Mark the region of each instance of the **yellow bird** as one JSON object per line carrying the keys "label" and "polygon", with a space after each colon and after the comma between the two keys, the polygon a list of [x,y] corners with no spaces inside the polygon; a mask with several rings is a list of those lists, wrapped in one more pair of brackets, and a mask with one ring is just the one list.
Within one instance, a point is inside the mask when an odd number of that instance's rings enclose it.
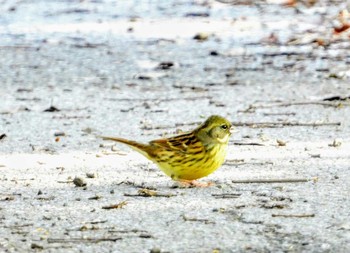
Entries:
{"label": "yellow bird", "polygon": [[210,183],[204,184],[194,180],[207,176],[212,173],[222,165],[226,156],[228,143],[231,132],[231,123],[226,119],[220,116],[212,115],[207,120],[192,131],[168,138],[150,141],[148,144],[144,144],[122,138],[102,136],[99,136],[105,140],[110,140],[123,143],[129,146],[143,155],[150,160],[156,163],[163,172],[174,180],[178,181],[185,185],[204,186],[210,185]]}

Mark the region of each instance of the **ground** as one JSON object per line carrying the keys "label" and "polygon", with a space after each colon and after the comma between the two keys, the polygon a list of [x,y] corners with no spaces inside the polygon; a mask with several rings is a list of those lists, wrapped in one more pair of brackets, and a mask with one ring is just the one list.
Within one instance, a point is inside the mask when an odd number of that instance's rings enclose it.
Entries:
{"label": "ground", "polygon": [[[263,1],[224,3],[212,1],[5,1],[1,2],[0,43],[0,251],[7,252],[335,252],[348,252],[350,243],[350,137],[349,32],[350,22],[346,4],[341,1]],[[127,138],[144,142],[193,128],[211,114],[219,114],[231,120],[237,131],[230,140],[226,163],[214,173],[200,181],[216,183],[208,188],[182,188],[163,174],[154,164],[125,146],[101,140],[96,136],[102,134]]]}

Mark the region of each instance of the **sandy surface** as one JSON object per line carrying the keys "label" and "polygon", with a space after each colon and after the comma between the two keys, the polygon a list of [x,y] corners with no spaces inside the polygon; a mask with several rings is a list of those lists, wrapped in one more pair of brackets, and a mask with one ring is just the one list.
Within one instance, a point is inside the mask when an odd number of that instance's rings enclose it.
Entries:
{"label": "sandy surface", "polygon": [[[281,5],[281,1],[258,2],[254,5],[227,5],[212,1],[143,1],[139,5],[134,1],[34,1],[5,1],[1,2],[0,45],[0,251],[9,252],[316,252],[347,252],[350,244],[350,116],[349,53],[350,43],[348,31],[334,33],[349,17],[339,18],[338,13],[347,7],[344,2],[324,1],[311,6],[301,2],[292,7]],[[144,141],[174,134],[178,129],[189,130],[212,114],[219,114],[230,119],[239,131],[231,138],[227,161],[218,171],[203,180],[215,182],[215,186],[207,188],[181,188],[160,172],[154,164],[125,147],[97,139],[96,134],[112,135]],[[250,183],[243,182],[266,179],[299,180],[304,182]],[[78,188],[72,183],[75,177],[81,177],[87,185]],[[194,36],[200,32],[209,37],[203,41],[193,40]]]}

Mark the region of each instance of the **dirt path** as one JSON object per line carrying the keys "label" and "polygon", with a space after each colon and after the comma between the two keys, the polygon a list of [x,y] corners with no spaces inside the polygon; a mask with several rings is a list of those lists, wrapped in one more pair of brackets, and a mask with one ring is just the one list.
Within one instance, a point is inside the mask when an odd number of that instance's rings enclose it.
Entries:
{"label": "dirt path", "polygon": [[[211,1],[144,1],[137,6],[133,1],[101,2],[92,1],[59,3],[55,1],[24,2],[6,1],[1,7],[4,14],[0,21],[0,56],[0,251],[9,252],[250,252],[346,252],[350,243],[350,144],[350,135],[349,34],[346,30],[347,14],[338,15],[346,4],[328,1],[309,6],[299,3],[293,7],[263,2],[252,5],[226,5]],[[174,183],[160,172],[153,164],[121,145],[114,146],[93,136],[102,133],[143,141],[173,134],[177,129],[190,130],[210,114],[220,114],[230,119],[239,131],[232,137],[226,164],[203,181],[214,181],[217,185],[209,188],[174,188]],[[72,183],[75,177],[82,178],[86,185],[78,188]],[[264,184],[264,180],[283,180]]]}

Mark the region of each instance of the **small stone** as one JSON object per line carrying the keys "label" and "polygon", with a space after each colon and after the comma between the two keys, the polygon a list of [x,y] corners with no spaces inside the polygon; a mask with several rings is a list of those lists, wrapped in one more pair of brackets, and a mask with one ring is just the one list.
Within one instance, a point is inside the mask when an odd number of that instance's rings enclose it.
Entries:
{"label": "small stone", "polygon": [[158,248],[154,248],[150,250],[150,253],[161,253],[161,249]]}
{"label": "small stone", "polygon": [[61,136],[65,136],[65,133],[62,131],[58,131],[54,133],[54,136],[57,137]]}
{"label": "small stone", "polygon": [[4,138],[8,136],[5,134],[1,134],[0,136],[0,140],[4,139]]}
{"label": "small stone", "polygon": [[87,128],[82,129],[82,133],[83,132],[87,134],[91,134],[94,130],[91,128],[87,127]]}
{"label": "small stone", "polygon": [[43,112],[56,112],[61,111],[59,109],[53,106],[50,106],[50,107],[44,110]]}
{"label": "small stone", "polygon": [[42,195],[43,193],[40,189],[37,194],[38,195]]}
{"label": "small stone", "polygon": [[209,38],[209,34],[204,32],[199,32],[201,33],[198,33],[192,38],[199,41],[204,41],[208,39]]}
{"label": "small stone", "polygon": [[80,177],[75,177],[73,181],[74,184],[78,187],[83,187],[87,185],[86,181],[82,178]]}
{"label": "small stone", "polygon": [[208,17],[211,15],[207,12],[190,12],[188,13],[187,13],[183,16],[188,17]]}
{"label": "small stone", "polygon": [[334,147],[338,147],[342,145],[342,139],[338,138],[334,139],[332,143],[327,146]]}
{"label": "small stone", "polygon": [[44,249],[44,247],[35,243],[32,243],[31,245],[31,249]]}
{"label": "small stone", "polygon": [[87,231],[89,228],[85,225],[84,225],[78,229],[80,230],[78,231]]}
{"label": "small stone", "polygon": [[311,158],[321,158],[321,154],[310,154]]}
{"label": "small stone", "polygon": [[167,62],[163,62],[159,63],[158,67],[157,68],[157,69],[166,70],[170,69],[171,68],[175,65],[174,62],[169,61]]}
{"label": "small stone", "polygon": [[92,172],[88,173],[86,173],[87,178],[97,178],[98,175],[96,174],[98,173]]}
{"label": "small stone", "polygon": [[150,80],[153,78],[151,76],[145,75],[139,75],[137,78],[140,80]]}
{"label": "small stone", "polygon": [[276,141],[279,147],[280,146],[286,146],[287,143],[285,141],[278,139]]}

